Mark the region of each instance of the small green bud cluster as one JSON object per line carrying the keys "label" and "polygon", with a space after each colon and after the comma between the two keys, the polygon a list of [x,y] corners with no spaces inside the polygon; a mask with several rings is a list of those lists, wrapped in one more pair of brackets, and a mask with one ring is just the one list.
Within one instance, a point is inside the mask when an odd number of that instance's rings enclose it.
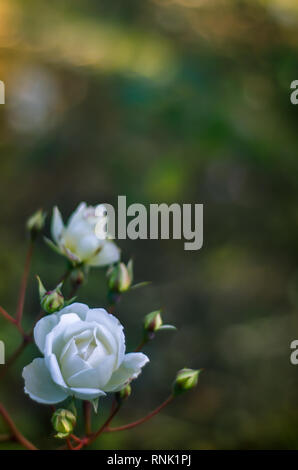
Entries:
{"label": "small green bud cluster", "polygon": [[175,380],[173,386],[173,395],[176,396],[195,387],[197,384],[199,375],[203,369],[195,370],[187,368],[184,368],[178,372]]}
{"label": "small green bud cluster", "polygon": [[76,424],[77,419],[74,413],[69,410],[65,409],[59,409],[54,412],[51,420],[54,428],[57,433],[55,436],[57,438],[63,439],[68,437],[73,431]]}
{"label": "small green bud cluster", "polygon": [[62,283],[61,283],[53,290],[47,291],[43,285],[39,277],[37,276],[39,287],[39,291],[41,307],[48,313],[53,313],[63,308],[65,304],[65,301],[61,291]]}

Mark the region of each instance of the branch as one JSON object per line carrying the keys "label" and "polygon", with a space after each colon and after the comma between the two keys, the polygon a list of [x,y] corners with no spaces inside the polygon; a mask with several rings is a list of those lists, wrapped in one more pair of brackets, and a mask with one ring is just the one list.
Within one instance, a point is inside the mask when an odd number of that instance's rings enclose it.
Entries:
{"label": "branch", "polygon": [[146,340],[142,340],[140,344],[138,345],[134,351],[134,352],[138,352],[142,350],[144,346],[147,342]]}
{"label": "branch", "polygon": [[16,440],[26,448],[29,450],[38,450],[32,443],[25,438],[17,428],[16,426],[7,412],[3,405],[0,402],[0,413],[7,424]]}
{"label": "branch", "polygon": [[87,436],[92,434],[91,419],[91,403],[88,401],[84,401],[83,403],[83,407],[85,423],[85,431]]}
{"label": "branch", "polygon": [[164,408],[174,399],[173,395],[170,395],[163,403],[150,413],[144,417],[136,421],[122,426],[111,428],[110,429],[107,425],[105,431],[106,432],[114,432],[126,430],[131,429],[145,422],[146,422],[156,415]]}
{"label": "branch", "polygon": [[88,445],[94,442],[105,430],[109,425],[114,417],[118,412],[121,406],[122,405],[118,404],[114,407],[112,407],[110,414],[107,419],[97,432],[95,433],[87,440],[86,445]]}
{"label": "branch", "polygon": [[0,306],[0,312],[4,318],[10,322],[11,323],[15,325],[16,325],[16,320],[10,315],[8,313],[4,308]]}

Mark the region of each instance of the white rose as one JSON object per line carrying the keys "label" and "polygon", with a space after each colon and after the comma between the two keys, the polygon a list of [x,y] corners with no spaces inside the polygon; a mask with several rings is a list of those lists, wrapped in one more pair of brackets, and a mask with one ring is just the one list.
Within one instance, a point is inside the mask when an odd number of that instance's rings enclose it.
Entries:
{"label": "white rose", "polygon": [[56,206],[53,211],[52,226],[51,225],[52,236],[57,245],[54,245],[59,252],[67,257],[72,261],[76,263],[82,262],[91,266],[103,266],[111,264],[118,261],[120,257],[120,249],[109,239],[107,234],[100,239],[97,235],[99,231],[95,230],[105,220],[104,209],[104,205],[99,205],[95,207],[86,205],[86,203],[81,203],[70,218],[68,223],[65,227],[59,210]]}
{"label": "white rose", "polygon": [[149,361],[148,357],[142,353],[131,353],[125,354],[125,339],[122,326],[117,318],[100,308],[90,309],[87,305],[80,303],[75,303],[64,308],[56,314],[46,316],[37,323],[34,330],[34,339],[44,357],[36,359],[23,369],[23,377],[25,381],[25,392],[34,400],[40,403],[51,404],[61,402],[69,396],[73,396],[85,400],[92,400],[104,395],[108,392],[115,392],[121,390],[128,383],[139,375],[143,366]]}

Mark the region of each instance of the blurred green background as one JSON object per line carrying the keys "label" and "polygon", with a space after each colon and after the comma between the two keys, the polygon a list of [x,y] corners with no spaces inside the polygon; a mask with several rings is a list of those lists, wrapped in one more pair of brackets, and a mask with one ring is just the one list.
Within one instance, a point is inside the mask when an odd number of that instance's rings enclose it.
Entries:
{"label": "blurred green background", "polygon": [[[93,448],[104,449],[298,449],[298,368],[290,364],[290,342],[298,337],[298,207],[297,108],[290,103],[290,83],[298,77],[298,6],[296,0],[239,1],[233,0],[80,0],[74,1],[0,0],[0,79],[6,83],[6,104],[0,107],[0,229],[0,304],[13,314],[26,250],[24,223],[39,206],[50,212],[57,203],[66,219],[80,201],[116,203],[117,195],[126,195],[129,203],[204,203],[204,247],[198,252],[184,252],[183,241],[120,241],[125,262],[133,255],[137,280],[152,280],[152,286],[126,294],[116,312],[126,328],[129,350],[139,342],[143,315],[162,306],[166,322],[177,325],[178,333],[161,333],[145,350],[152,360],[133,387],[133,395],[114,422],[119,425],[143,416],[165,399],[177,370],[185,366],[205,369],[197,389],[181,397],[148,424],[124,433],[105,434]],[[0,383],[0,398],[24,434],[40,447],[49,448],[58,443],[50,436],[50,408],[32,402],[23,392],[22,367],[39,354],[36,347],[31,344]],[[52,253],[40,239],[34,257],[25,310],[25,323],[29,328],[39,309],[34,273],[38,273],[48,286],[53,287],[66,266],[63,258]],[[93,269],[88,282],[81,290],[78,299],[92,306],[106,306],[105,270]],[[5,340],[7,359],[21,342],[18,333],[0,317],[0,339]],[[96,421],[101,422],[111,402],[105,398]],[[0,448],[21,448],[16,444],[0,443]],[[0,419],[0,431],[7,429]]]}

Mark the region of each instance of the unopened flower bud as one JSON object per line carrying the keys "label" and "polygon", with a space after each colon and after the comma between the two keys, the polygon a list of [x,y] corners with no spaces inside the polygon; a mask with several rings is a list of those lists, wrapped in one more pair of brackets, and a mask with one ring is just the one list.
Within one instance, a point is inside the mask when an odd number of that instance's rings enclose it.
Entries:
{"label": "unopened flower bud", "polygon": [[121,390],[117,393],[117,398],[118,402],[123,402],[121,401],[128,399],[131,394],[131,387],[129,383],[128,385]]}
{"label": "unopened flower bud", "polygon": [[62,283],[61,283],[53,290],[47,291],[43,285],[39,277],[37,276],[39,287],[39,291],[41,307],[48,313],[53,313],[60,310],[65,304],[64,298],[61,291]]}
{"label": "unopened flower bud", "polygon": [[41,210],[41,209],[37,211],[27,220],[26,227],[27,229],[30,233],[32,239],[35,239],[39,232],[43,229],[45,222],[46,217],[46,213]]}
{"label": "unopened flower bud", "polygon": [[108,279],[108,286],[110,291],[113,292],[122,293],[128,290],[131,286],[133,279],[133,264],[131,259],[127,265],[127,266],[122,262],[120,262],[116,265],[111,267],[107,273]]}
{"label": "unopened flower bud", "polygon": [[144,332],[145,338],[149,339],[153,336],[155,332],[162,330],[169,329],[175,330],[176,329],[174,326],[170,325],[163,325],[163,322],[161,314],[161,310],[157,310],[150,313],[145,316],[144,321]]}
{"label": "unopened flower bud", "polygon": [[76,416],[70,410],[64,409],[57,409],[59,410],[55,411],[52,417],[51,421],[54,428],[57,433],[54,437],[62,439],[67,437],[72,433],[74,428],[76,424]]}
{"label": "unopened flower bud", "polygon": [[196,370],[185,368],[178,372],[173,386],[173,392],[175,396],[180,394],[193,388],[197,385],[199,375],[202,370]]}
{"label": "unopened flower bud", "polygon": [[144,321],[144,329],[149,332],[155,332],[161,327],[163,323],[160,310],[157,310],[146,315]]}

